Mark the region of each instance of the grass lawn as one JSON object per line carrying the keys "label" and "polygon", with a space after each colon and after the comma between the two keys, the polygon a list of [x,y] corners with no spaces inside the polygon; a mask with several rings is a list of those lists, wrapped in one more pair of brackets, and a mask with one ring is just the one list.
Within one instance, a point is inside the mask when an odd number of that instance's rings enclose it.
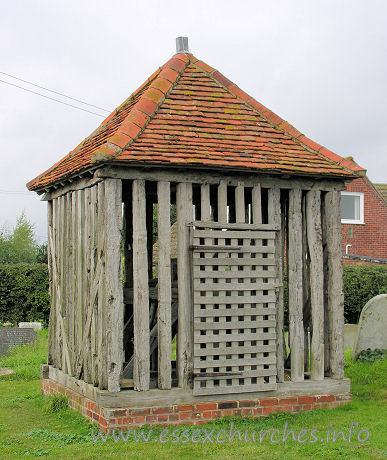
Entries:
{"label": "grass lawn", "polygon": [[[370,459],[387,458],[387,407],[387,360],[380,360],[372,364],[351,362],[350,353],[346,353],[346,375],[352,379],[353,402],[349,405],[331,410],[317,410],[294,415],[284,414],[254,420],[247,418],[228,418],[196,427],[189,427],[189,434],[201,427],[208,431],[224,429],[228,432],[231,424],[242,432],[256,430],[258,443],[236,441],[220,443],[203,442],[205,436],[196,438],[200,443],[162,443],[156,440],[162,429],[154,428],[150,443],[132,441],[115,443],[111,438],[105,443],[93,443],[90,435],[91,426],[82,416],[67,409],[52,410],[53,397],[43,397],[40,392],[39,365],[46,360],[47,331],[40,331],[37,347],[24,346],[14,350],[10,356],[0,361],[0,366],[12,368],[16,374],[0,378],[0,459],[32,457],[94,459],[108,458],[155,459],[188,458],[197,459],[208,458],[219,459],[250,458],[291,459],[314,458],[319,459],[350,458]],[[348,429],[353,421],[359,422],[359,430],[363,428],[369,430],[371,436],[364,442],[358,442],[355,433],[350,444],[339,439],[335,442],[322,442],[310,443],[311,437],[304,444],[293,442],[290,436],[285,443],[270,444],[270,434],[259,444],[259,431],[279,429],[281,434],[272,439],[281,439],[284,424],[297,435],[302,429],[315,430],[318,438],[326,439],[327,431],[342,430],[348,437]]]}

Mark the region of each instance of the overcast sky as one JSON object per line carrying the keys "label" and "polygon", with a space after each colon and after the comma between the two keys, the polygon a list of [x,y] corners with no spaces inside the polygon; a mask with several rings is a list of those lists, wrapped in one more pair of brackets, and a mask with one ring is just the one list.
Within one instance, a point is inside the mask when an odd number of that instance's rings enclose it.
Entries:
{"label": "overcast sky", "polygon": [[[358,163],[367,169],[369,178],[375,182],[387,182],[386,90],[387,86],[387,2],[383,0],[262,1],[256,0],[135,1],[14,0],[2,3],[0,19],[0,72],[4,72],[112,111],[155,70],[175,53],[175,38],[180,35],[189,36],[190,52],[220,71],[253,97],[287,120],[307,136],[342,156],[353,156]],[[25,184],[70,151],[99,125],[103,118],[65,106],[0,82],[0,226],[7,222],[11,228],[24,208],[42,241],[46,238],[46,206],[35,193],[26,191]],[[1,74],[0,79],[54,97],[59,97]],[[65,102],[104,114],[98,110],[61,98]]]}

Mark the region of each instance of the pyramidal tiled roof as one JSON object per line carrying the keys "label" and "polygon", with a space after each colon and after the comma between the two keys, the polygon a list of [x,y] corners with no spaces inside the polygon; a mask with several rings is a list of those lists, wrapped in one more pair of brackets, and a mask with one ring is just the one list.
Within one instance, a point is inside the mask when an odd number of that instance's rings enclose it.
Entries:
{"label": "pyramidal tiled roof", "polygon": [[365,171],[352,160],[343,158],[309,139],[288,123],[251,97],[217,71],[187,52],[173,56],[165,65],[160,68],[120,106],[87,138],[70,153],[49,169],[27,184],[30,190],[42,189],[83,170],[111,162],[138,165],[155,165],[218,168],[318,176],[351,177]]}

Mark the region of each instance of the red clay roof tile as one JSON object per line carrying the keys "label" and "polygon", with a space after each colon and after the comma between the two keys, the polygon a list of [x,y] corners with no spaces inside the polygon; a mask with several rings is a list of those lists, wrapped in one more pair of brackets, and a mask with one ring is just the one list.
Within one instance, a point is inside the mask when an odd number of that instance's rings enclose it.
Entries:
{"label": "red clay roof tile", "polygon": [[65,157],[48,170],[27,184],[30,190],[43,189],[80,171],[112,160],[126,164],[136,164],[208,166],[293,174],[304,174],[316,176],[350,177],[365,171],[351,159],[344,159],[309,139],[284,120],[251,97],[216,70],[187,53],[175,55],[159,69],[125,101],[87,138]]}

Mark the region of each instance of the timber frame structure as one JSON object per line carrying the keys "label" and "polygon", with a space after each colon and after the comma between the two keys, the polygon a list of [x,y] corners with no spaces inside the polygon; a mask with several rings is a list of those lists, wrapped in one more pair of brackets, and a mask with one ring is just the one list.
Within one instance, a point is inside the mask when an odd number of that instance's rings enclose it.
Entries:
{"label": "timber frame structure", "polygon": [[[48,361],[44,376],[98,403],[100,407],[138,407],[186,402],[286,395],[340,394],[349,392],[349,381],[344,378],[343,327],[344,323],[341,254],[340,190],[363,169],[314,143],[237,88],[223,76],[188,53],[177,54],[109,117],[94,134],[48,171],[27,185],[42,194],[48,205],[48,248],[51,302]],[[213,134],[213,151],[223,149],[225,158],[207,152],[202,159],[197,141],[205,120]],[[218,96],[201,97],[185,88],[190,80],[193,86],[199,74],[205,74],[199,85],[217,86]],[[174,127],[172,133],[150,135],[159,117]],[[175,210],[178,242],[176,259],[171,259],[170,242]],[[163,136],[175,150],[167,161],[160,158],[167,149],[159,147]],[[254,115],[262,129],[257,140],[252,127],[244,127]],[[224,139],[241,153],[235,164],[227,156],[231,148]],[[152,271],[152,246],[158,240],[157,268]],[[229,125],[214,128],[219,111]],[[181,94],[184,101],[177,117],[173,111]],[[272,150],[265,149],[264,136],[274,142]],[[200,105],[207,103],[212,112],[209,116]],[[231,104],[232,110],[218,109],[222,104]],[[271,160],[279,142],[277,160]],[[162,95],[155,103],[156,88]],[[149,153],[135,155],[143,147]],[[191,154],[181,154],[189,145]],[[148,145],[140,142],[150,136]],[[176,360],[172,347],[176,341]],[[196,132],[192,140],[187,132]],[[288,286],[284,290],[285,272]]]}

